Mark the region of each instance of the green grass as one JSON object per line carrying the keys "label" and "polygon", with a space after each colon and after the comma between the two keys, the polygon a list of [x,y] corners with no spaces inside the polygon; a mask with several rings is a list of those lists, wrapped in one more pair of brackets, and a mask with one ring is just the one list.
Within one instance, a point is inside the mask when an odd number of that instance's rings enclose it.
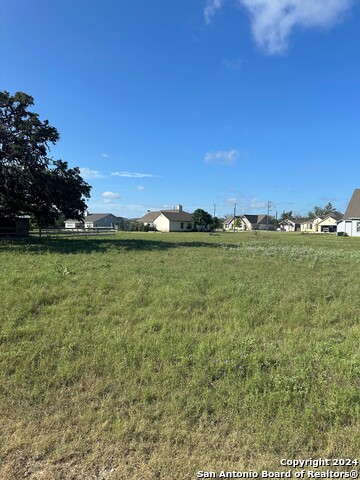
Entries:
{"label": "green grass", "polygon": [[244,234],[144,234],[123,232],[112,238],[13,241],[0,243],[0,275],[2,291],[0,302],[0,478],[69,479],[196,478],[197,470],[280,470],[280,458],[355,457],[360,454],[360,327],[360,239],[320,235],[272,233]]}

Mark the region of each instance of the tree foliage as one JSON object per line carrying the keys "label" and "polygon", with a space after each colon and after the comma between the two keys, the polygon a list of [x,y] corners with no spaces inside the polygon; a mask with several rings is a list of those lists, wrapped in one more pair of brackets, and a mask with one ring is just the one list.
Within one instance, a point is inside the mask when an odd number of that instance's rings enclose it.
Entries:
{"label": "tree foliage", "polygon": [[293,211],[286,211],[284,210],[281,214],[278,220],[279,220],[280,223],[286,220],[292,220],[293,218]]}
{"label": "tree foliage", "polygon": [[223,223],[222,219],[221,219],[216,216],[212,217],[212,227],[213,229],[217,229],[221,228]]}
{"label": "tree foliage", "polygon": [[331,213],[336,213],[337,211],[335,207],[333,206],[331,202],[328,202],[325,206],[321,207],[322,206],[315,206],[312,211],[308,211],[308,217],[310,218],[322,216],[327,215]]}
{"label": "tree foliage", "polygon": [[212,221],[212,216],[207,212],[202,209],[199,208],[194,211],[192,215],[192,220],[194,227],[195,228],[199,228],[203,230],[211,228],[213,222]]}
{"label": "tree foliage", "polygon": [[85,213],[86,207],[85,199],[90,197],[90,186],[81,178],[79,167],[69,168],[68,163],[62,160],[55,160],[50,156],[50,145],[55,145],[60,138],[57,130],[49,124],[48,120],[40,121],[39,115],[28,110],[34,103],[33,98],[25,93],[19,91],[13,96],[5,91],[0,93],[0,216],[11,217],[27,214],[32,216],[39,225],[46,225],[54,223],[62,215],[68,218],[81,219]]}

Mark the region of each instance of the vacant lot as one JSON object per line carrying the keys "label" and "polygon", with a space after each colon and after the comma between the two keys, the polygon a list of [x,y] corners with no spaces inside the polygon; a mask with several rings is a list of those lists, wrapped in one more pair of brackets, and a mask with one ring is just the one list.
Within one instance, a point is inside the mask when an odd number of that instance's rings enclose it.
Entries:
{"label": "vacant lot", "polygon": [[124,232],[112,238],[97,238],[0,243],[1,312],[0,325],[0,479],[139,479],[196,478],[197,470],[279,470],[280,458],[353,457],[360,454],[360,240],[333,236],[272,233],[248,234],[135,234]]}

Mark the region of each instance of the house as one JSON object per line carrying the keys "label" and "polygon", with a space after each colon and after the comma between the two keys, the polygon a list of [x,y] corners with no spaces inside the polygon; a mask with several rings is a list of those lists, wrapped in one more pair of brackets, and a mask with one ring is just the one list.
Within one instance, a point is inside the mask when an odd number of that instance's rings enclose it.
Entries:
{"label": "house", "polygon": [[25,237],[29,236],[30,220],[30,216],[18,216],[13,218],[0,217],[0,237]]}
{"label": "house", "polygon": [[355,189],[342,219],[337,222],[337,234],[342,235],[346,234],[350,236],[360,236],[360,189]]}
{"label": "house", "polygon": [[313,218],[314,219],[308,219],[301,223],[301,232],[312,233],[318,233],[322,232],[324,233],[333,232],[337,232],[337,225],[338,221],[342,218],[342,214],[339,212],[331,212],[331,213]]}
{"label": "house", "polygon": [[81,221],[73,219],[69,219],[65,221],[65,228],[77,229],[84,228],[84,223]]}
{"label": "house", "polygon": [[192,216],[190,213],[183,211],[182,206],[178,205],[177,207],[171,210],[162,210],[150,212],[150,211],[142,217],[137,220],[145,226],[152,227],[161,232],[174,232],[189,231],[192,227]]}
{"label": "house", "polygon": [[299,231],[301,227],[301,226],[300,222],[295,220],[289,219],[285,219],[279,223],[279,226],[281,231],[292,232]]}
{"label": "house", "polygon": [[306,220],[301,223],[301,229],[300,227],[301,232],[306,233],[314,233],[319,231],[318,227],[319,223],[323,221],[324,217],[319,216],[314,218],[308,219]]}
{"label": "house", "polygon": [[226,217],[223,223],[223,227],[225,231],[233,231],[237,228],[236,225],[241,217],[242,216],[237,216],[231,215],[227,217]]}
{"label": "house", "polygon": [[339,212],[333,212],[323,217],[322,221],[318,223],[318,232],[329,233],[333,233],[337,231],[337,227],[338,221],[342,219],[343,218],[343,214]]}
{"label": "house", "polygon": [[273,221],[269,216],[264,214],[256,215],[245,214],[233,217],[235,216],[230,216],[226,218],[223,225],[226,231],[237,231],[260,230],[276,230],[275,225]]}
{"label": "house", "polygon": [[117,217],[110,213],[104,213],[100,214],[90,214],[86,215],[83,222],[76,220],[65,220],[65,228],[114,228],[118,230],[124,229],[125,225],[126,219],[122,217]]}

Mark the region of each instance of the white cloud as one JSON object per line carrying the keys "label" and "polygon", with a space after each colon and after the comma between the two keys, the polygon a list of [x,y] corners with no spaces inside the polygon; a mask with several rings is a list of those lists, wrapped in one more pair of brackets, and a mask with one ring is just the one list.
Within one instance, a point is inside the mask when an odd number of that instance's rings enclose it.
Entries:
{"label": "white cloud", "polygon": [[207,0],[206,4],[204,8],[204,15],[205,21],[208,25],[210,23],[212,18],[215,14],[222,6],[224,2],[224,0]]}
{"label": "white cloud", "polygon": [[[330,28],[338,21],[340,16],[353,5],[353,0],[237,0],[238,5],[247,9],[250,14],[252,32],[255,40],[258,46],[270,54],[276,54],[281,53],[287,50],[289,43],[289,38],[294,28],[299,27],[308,28],[315,27]],[[205,20],[209,24],[208,16],[210,11],[210,18],[222,7],[223,1],[215,2],[215,0],[208,0],[204,10]]]}
{"label": "white cloud", "polygon": [[101,158],[107,159],[111,157],[107,154],[105,153],[104,153],[103,152],[101,156],[103,157]]}
{"label": "white cloud", "polygon": [[137,190],[140,191],[146,190],[145,189],[145,187],[141,185],[139,185],[138,187],[137,185]]}
{"label": "white cloud", "polygon": [[102,193],[102,197],[108,199],[115,199],[120,197],[119,193],[108,191]]}
{"label": "white cloud", "polygon": [[154,177],[154,175],[153,174],[149,174],[133,172],[125,172],[121,171],[123,172],[112,172],[111,175],[114,176],[124,177],[135,178]]}
{"label": "white cloud", "polygon": [[105,191],[107,192],[103,192],[102,195],[104,203],[108,204],[112,204],[116,203],[113,201],[121,197],[120,196],[118,193],[109,191]]}
{"label": "white cloud", "polygon": [[81,176],[85,179],[90,179],[103,178],[104,174],[103,176],[99,171],[90,169],[91,168],[83,167],[80,169]]}
{"label": "white cloud", "polygon": [[289,37],[293,29],[297,26],[308,28],[311,27],[331,27],[338,19],[339,15],[345,11],[350,5],[350,0],[240,0],[240,3],[247,7],[252,17],[252,30],[256,43],[262,48],[270,54],[274,54],[284,52],[288,47]]}
{"label": "white cloud", "polygon": [[206,153],[204,160],[205,163],[213,163],[223,165],[229,165],[234,164],[237,158],[239,157],[240,153],[238,150],[234,150],[222,151],[218,150],[220,151],[210,152]]}

